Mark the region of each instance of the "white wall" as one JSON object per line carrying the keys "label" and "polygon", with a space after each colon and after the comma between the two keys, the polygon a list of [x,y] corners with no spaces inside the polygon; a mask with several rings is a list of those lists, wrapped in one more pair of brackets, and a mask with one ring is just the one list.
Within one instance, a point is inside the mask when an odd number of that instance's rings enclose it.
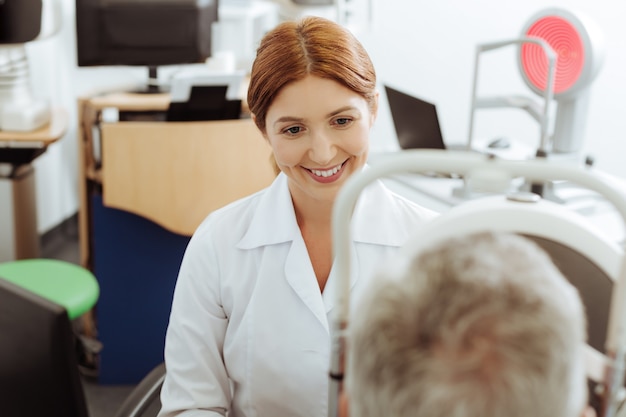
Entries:
{"label": "white wall", "polygon": [[[391,120],[382,88],[383,83],[437,103],[444,135],[450,142],[465,142],[467,135],[475,47],[479,43],[518,37],[523,26],[532,14],[547,7],[561,7],[582,12],[599,24],[606,36],[606,56],[604,65],[593,85],[586,131],[585,152],[595,155],[597,168],[626,178],[626,166],[623,162],[626,151],[626,107],[624,100],[626,89],[626,28],[623,23],[626,13],[626,4],[612,0],[585,1],[581,0],[527,0],[523,2],[505,2],[497,0],[443,0],[437,1],[391,0],[374,0],[375,8],[373,29],[360,35],[378,70],[381,90],[380,114],[372,139],[373,151],[397,149]],[[146,72],[130,68],[77,68],[75,55],[74,0],[60,0],[63,4],[65,23],[60,34],[54,38],[28,45],[35,90],[69,110],[70,118],[67,135],[36,160],[39,231],[45,232],[76,211],[78,206],[76,115],[77,96],[90,92],[143,81]],[[538,127],[529,117],[518,112],[494,113],[488,112],[478,120],[476,137],[501,134],[533,144],[538,143]],[[480,84],[486,88],[500,89],[504,93],[529,93],[520,79],[512,51],[495,52],[485,60],[481,71],[486,81]]]}

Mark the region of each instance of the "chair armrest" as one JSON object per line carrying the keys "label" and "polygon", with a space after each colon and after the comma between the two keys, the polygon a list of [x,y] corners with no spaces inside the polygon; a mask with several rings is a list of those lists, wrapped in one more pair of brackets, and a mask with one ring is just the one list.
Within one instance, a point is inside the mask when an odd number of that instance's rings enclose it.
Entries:
{"label": "chair armrest", "polygon": [[162,363],[157,366],[145,377],[141,381],[125,400],[117,411],[114,417],[154,417],[142,414],[156,401],[160,401],[160,392],[166,374],[165,364]]}

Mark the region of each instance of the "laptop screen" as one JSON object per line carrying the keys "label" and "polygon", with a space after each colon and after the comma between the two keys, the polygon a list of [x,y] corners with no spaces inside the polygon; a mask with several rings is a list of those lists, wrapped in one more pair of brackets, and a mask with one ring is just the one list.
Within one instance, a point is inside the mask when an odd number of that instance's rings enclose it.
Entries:
{"label": "laptop screen", "polygon": [[385,85],[385,90],[399,144],[402,149],[445,149],[445,144],[443,138],[435,105],[397,90]]}

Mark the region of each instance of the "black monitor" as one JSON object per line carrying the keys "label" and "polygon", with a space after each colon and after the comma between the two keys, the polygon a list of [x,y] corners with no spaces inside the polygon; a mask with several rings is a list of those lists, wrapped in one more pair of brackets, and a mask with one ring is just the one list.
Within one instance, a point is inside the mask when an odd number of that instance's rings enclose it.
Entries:
{"label": "black monitor", "polygon": [[0,44],[22,44],[36,39],[39,35],[41,30],[42,10],[42,0],[5,0],[0,2]]}
{"label": "black monitor", "polygon": [[76,29],[78,66],[146,66],[149,70],[148,92],[158,92],[157,77],[156,71],[159,66],[185,64],[203,62],[211,55],[211,25],[218,20],[218,0],[76,0]]}
{"label": "black monitor", "polygon": [[66,311],[63,307],[22,288],[0,277],[0,399],[0,415],[5,416],[88,417],[88,411],[76,359],[75,340],[70,321]]}

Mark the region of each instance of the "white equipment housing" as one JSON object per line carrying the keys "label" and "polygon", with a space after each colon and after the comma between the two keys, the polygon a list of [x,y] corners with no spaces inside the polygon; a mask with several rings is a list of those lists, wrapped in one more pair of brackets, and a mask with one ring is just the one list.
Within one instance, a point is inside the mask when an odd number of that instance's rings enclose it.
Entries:
{"label": "white equipment housing", "polygon": [[[51,108],[48,100],[33,96],[27,53],[24,43],[0,43],[0,130],[22,132],[35,130],[50,122]],[[26,42],[41,40],[56,34],[60,28],[61,22],[61,6],[58,0],[41,0],[41,18],[39,34]],[[19,15],[30,17],[31,15],[22,13]],[[32,13],[32,16],[37,17],[37,13]]]}
{"label": "white equipment housing", "polygon": [[[590,276],[582,277],[582,293],[591,288],[592,297],[598,296],[597,287],[604,284],[606,290],[601,301],[588,301],[595,306],[587,311],[589,326],[595,326],[597,331],[593,334],[585,348],[587,378],[596,385],[603,417],[613,417],[624,410],[624,365],[626,349],[626,260],[623,249],[578,214],[550,201],[533,202],[538,196],[527,193],[513,200],[497,197],[487,197],[464,203],[443,214],[416,232],[420,235],[408,243],[403,250],[414,249],[423,243],[423,238],[432,243],[434,239],[482,230],[500,230],[518,233],[544,242],[549,253],[554,257],[557,252],[580,265],[585,265]],[[374,180],[402,173],[425,173],[429,172],[456,173],[464,176],[469,186],[501,194],[508,190],[512,179],[522,177],[529,181],[538,182],[561,180],[572,182],[595,192],[612,204],[626,227],[626,195],[613,178],[577,165],[558,163],[542,158],[523,161],[506,160],[470,152],[443,150],[407,150],[390,157],[350,178],[339,192],[333,211],[333,247],[337,277],[336,300],[331,321],[331,346],[329,416],[337,416],[339,391],[346,358],[346,337],[349,324],[352,243],[351,216],[361,191]]]}

